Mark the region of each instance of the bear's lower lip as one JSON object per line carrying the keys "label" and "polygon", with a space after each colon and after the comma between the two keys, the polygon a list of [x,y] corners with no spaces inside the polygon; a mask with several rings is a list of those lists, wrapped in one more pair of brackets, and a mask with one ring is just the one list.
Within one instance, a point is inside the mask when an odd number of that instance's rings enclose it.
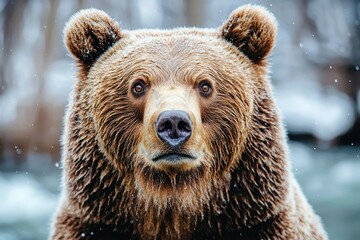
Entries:
{"label": "bear's lower lip", "polygon": [[196,158],[192,156],[187,154],[179,153],[166,153],[168,154],[163,154],[159,155],[154,158],[153,159],[154,162],[161,160],[169,161],[170,162],[174,162],[184,160],[194,159]]}

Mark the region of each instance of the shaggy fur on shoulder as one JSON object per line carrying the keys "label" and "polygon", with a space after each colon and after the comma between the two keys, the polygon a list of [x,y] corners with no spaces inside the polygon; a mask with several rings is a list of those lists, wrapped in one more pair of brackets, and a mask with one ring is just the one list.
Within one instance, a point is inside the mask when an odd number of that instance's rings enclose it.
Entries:
{"label": "shaggy fur on shoulder", "polygon": [[218,29],[189,29],[124,31],[104,12],[93,9],[83,10],[73,16],[67,24],[64,31],[65,46],[78,63],[78,79],[67,110],[63,140],[63,184],[62,197],[53,226],[51,239],[237,239],[319,240],[327,239],[320,220],[308,203],[290,170],[284,133],[268,79],[268,57],[275,44],[276,32],[276,22],[274,16],[261,6],[245,5],[233,11],[226,22]]}

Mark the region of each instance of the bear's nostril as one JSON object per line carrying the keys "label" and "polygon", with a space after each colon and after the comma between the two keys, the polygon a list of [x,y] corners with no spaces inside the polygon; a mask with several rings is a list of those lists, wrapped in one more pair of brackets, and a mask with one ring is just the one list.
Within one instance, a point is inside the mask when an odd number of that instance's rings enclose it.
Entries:
{"label": "bear's nostril", "polygon": [[192,131],[190,124],[189,126],[188,122],[184,121],[179,121],[178,126],[178,130],[180,131],[191,132],[191,129]]}
{"label": "bear's nostril", "polygon": [[166,121],[158,125],[157,131],[160,132],[168,131],[172,131],[173,125],[171,122],[172,121]]}
{"label": "bear's nostril", "polygon": [[178,110],[169,110],[160,113],[157,120],[155,126],[157,133],[158,137],[165,143],[171,147],[175,148],[179,146],[189,139],[191,135],[192,131],[192,123],[189,116],[186,112]]}

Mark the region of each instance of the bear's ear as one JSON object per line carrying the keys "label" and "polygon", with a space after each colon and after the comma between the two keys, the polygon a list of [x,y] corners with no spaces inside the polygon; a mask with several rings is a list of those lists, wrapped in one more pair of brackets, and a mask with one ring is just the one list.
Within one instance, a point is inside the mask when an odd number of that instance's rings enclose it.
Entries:
{"label": "bear's ear", "polygon": [[85,64],[85,67],[88,67],[94,63],[99,57],[102,54],[122,37],[119,25],[108,16],[105,12],[95,9],[87,9],[80,11],[71,17],[64,29],[64,42],[67,49],[81,64]]}
{"label": "bear's ear", "polygon": [[261,64],[275,45],[275,41],[277,28],[275,17],[262,6],[246,5],[235,9],[230,15],[227,21],[222,26],[220,30],[223,38],[237,47],[242,52],[253,62],[257,64]]}

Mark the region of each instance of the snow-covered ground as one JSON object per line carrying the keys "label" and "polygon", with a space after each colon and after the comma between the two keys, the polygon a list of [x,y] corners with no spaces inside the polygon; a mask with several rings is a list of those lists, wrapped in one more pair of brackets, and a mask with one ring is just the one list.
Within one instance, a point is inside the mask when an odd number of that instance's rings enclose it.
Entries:
{"label": "snow-covered ground", "polygon": [[58,191],[56,191],[59,180],[59,175],[55,171],[45,173],[40,176],[37,174],[31,174],[27,172],[0,172],[0,240],[29,240],[46,239],[50,228],[50,222],[51,216],[56,208],[58,197]]}
{"label": "snow-covered ground", "polygon": [[[322,218],[331,240],[356,240],[360,235],[360,190],[360,148],[352,146],[323,151],[311,146],[293,142],[290,146],[293,172],[303,188],[306,195],[316,211]],[[57,165],[47,171],[26,172],[22,171],[0,171],[0,240],[36,240],[47,239],[50,228],[51,219],[57,204],[59,191],[60,173]]]}

